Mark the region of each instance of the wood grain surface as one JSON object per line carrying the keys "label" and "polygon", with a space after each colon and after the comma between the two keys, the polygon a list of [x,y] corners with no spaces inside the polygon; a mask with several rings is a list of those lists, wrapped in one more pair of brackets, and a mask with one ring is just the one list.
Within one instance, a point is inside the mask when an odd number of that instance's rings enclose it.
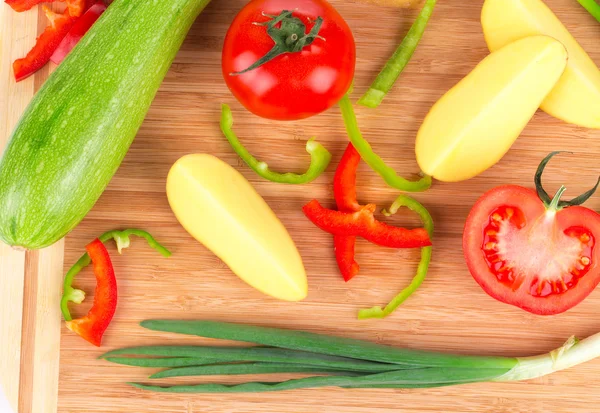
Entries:
{"label": "wood grain surface", "polygon": [[[575,309],[555,317],[538,317],[491,299],[475,284],[464,263],[461,245],[462,228],[470,207],[485,190],[507,182],[531,187],[536,164],[552,149],[576,152],[552,161],[545,177],[549,191],[565,183],[571,196],[591,187],[599,174],[600,132],[565,124],[539,111],[506,157],[497,165],[475,179],[456,184],[435,183],[429,192],[415,196],[429,208],[436,222],[433,261],[426,284],[393,315],[385,320],[358,321],[357,309],[385,304],[414,276],[420,252],[382,249],[359,241],[357,259],[361,264],[361,274],[346,285],[337,271],[330,236],[316,229],[302,215],[301,206],[314,197],[332,206],[332,174],[347,142],[339,108],[301,122],[279,123],[260,119],[246,112],[229,93],[220,75],[220,50],[227,27],[245,0],[214,0],[196,22],[165,81],[127,157],[109,187],[85,220],[65,240],[64,272],[76,261],[89,241],[106,230],[131,227],[147,229],[175,253],[166,260],[137,239],[120,257],[110,246],[119,282],[120,307],[100,349],[94,348],[62,326],[57,412],[76,413],[324,412],[467,412],[580,413],[596,411],[600,398],[600,360],[530,382],[478,384],[431,390],[344,390],[333,388],[269,394],[213,395],[177,395],[145,393],[127,386],[126,381],[146,381],[149,370],[112,365],[96,358],[106,350],[134,345],[209,343],[205,340],[142,330],[137,323],[148,318],[210,319],[291,328],[364,339],[397,346],[462,353],[516,356],[542,353],[561,345],[571,334],[584,337],[599,331],[600,289]],[[174,218],[165,195],[165,180],[170,166],[185,153],[213,153],[238,168],[255,186],[289,230],[304,259],[309,279],[309,297],[301,303],[278,302],[248,287],[217,258],[190,237]],[[482,0],[440,0],[421,45],[392,93],[377,110],[357,108],[358,120],[365,136],[389,164],[406,175],[418,171],[414,156],[414,137],[428,109],[447,90],[472,69],[487,53],[479,20]],[[355,97],[364,90],[413,22],[417,11],[373,6],[353,1],[331,0],[354,30],[358,51]],[[332,166],[314,183],[299,187],[264,182],[239,160],[220,133],[218,123],[221,102],[232,105],[236,131],[250,151],[276,169],[302,171],[309,162],[303,148],[305,140],[315,135],[334,155]],[[47,352],[28,349],[25,358],[33,366],[46,360],[49,373],[57,359],[51,347],[59,343],[52,331],[59,321],[52,312],[58,308],[57,280],[38,271],[35,293],[26,288],[25,302],[43,303],[49,325],[24,320],[24,336],[35,335],[37,344],[49,340]],[[600,26],[573,0],[546,1],[595,60],[600,64]],[[5,283],[20,283],[9,277],[24,266],[22,255],[11,253],[10,258],[1,257],[0,311],[19,311],[24,298]],[[388,207],[397,194],[363,163],[359,170],[358,199]],[[5,124],[16,121],[13,111],[32,95],[6,81],[7,50],[2,47],[2,98],[9,97],[0,107],[1,143],[8,136]],[[57,406],[45,405],[34,380],[21,373],[22,412],[54,412]],[[58,264],[56,255],[41,253],[29,265],[46,268]],[[403,210],[388,222],[411,226],[419,221]],[[4,31],[9,13],[0,13],[0,34],[11,33],[16,42],[24,26]],[[78,286],[91,293],[95,283],[89,269],[78,278]],[[13,399],[15,376],[6,375],[4,353],[1,373]],[[600,197],[591,198],[587,206],[600,211]],[[87,312],[91,297],[75,311],[78,316]],[[177,379],[166,383],[194,383],[199,379]],[[0,339],[7,334],[5,324],[0,324]],[[207,380],[226,381],[222,376]],[[240,382],[257,377],[239,377]],[[276,380],[295,376],[278,375]]]}

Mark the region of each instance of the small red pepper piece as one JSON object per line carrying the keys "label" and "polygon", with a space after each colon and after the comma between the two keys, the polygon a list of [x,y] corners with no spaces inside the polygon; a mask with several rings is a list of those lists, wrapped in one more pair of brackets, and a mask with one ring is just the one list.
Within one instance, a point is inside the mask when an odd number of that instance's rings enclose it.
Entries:
{"label": "small red pepper piece", "polygon": [[44,5],[44,10],[51,23],[37,39],[36,44],[24,58],[18,59],[13,63],[14,74],[17,82],[23,80],[32,75],[43,67],[50,59],[55,50],[57,49],[63,39],[68,33],[76,22],[77,18],[70,15],[67,9],[63,14],[55,13]]}
{"label": "small red pepper piece", "polygon": [[[29,10],[35,6],[42,3],[47,3],[55,0],[5,0],[5,3],[9,5],[14,10],[18,12],[23,12]],[[85,6],[85,0],[57,0],[62,2],[66,1],[70,16],[77,17],[83,14]]]}
{"label": "small red pepper piece", "polygon": [[336,211],[324,208],[317,200],[313,200],[303,207],[303,212],[319,228],[334,235],[359,236],[377,245],[392,248],[417,248],[431,245],[430,237],[424,227],[411,230],[399,227],[390,226],[375,219],[374,214],[376,208],[375,204],[370,204],[353,213],[349,212]]}
{"label": "small red pepper piece", "polygon": [[103,2],[98,2],[88,9],[86,13],[81,16],[76,22],[72,28],[64,38],[58,47],[51,56],[51,61],[56,64],[60,64],[71,51],[95,23],[107,8]]}
{"label": "small red pepper piece", "polygon": [[117,304],[117,286],[116,279],[112,263],[107,249],[99,239],[96,239],[85,247],[92,261],[97,282],[93,305],[87,315],[81,318],[69,321],[66,324],[69,329],[94,345],[99,347],[104,333],[108,327],[115,313]]}
{"label": "small red pepper piece", "polygon": [[[334,194],[338,210],[345,212],[357,212],[361,207],[357,200],[356,181],[357,168],[361,160],[360,154],[356,150],[350,142],[336,170],[334,178]],[[343,277],[346,282],[358,274],[360,267],[355,258],[355,251],[356,237],[352,236],[334,235],[334,247],[337,264]]]}

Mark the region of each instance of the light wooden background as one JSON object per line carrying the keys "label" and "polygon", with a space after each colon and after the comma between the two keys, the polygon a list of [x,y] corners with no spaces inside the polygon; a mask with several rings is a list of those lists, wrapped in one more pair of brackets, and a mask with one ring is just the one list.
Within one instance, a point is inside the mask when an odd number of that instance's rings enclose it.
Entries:
{"label": "light wooden background", "polygon": [[[569,335],[587,336],[600,330],[600,290],[575,309],[558,317],[537,317],[491,299],[475,284],[464,264],[461,248],[462,225],[470,208],[481,193],[499,184],[512,183],[530,186],[538,161],[550,150],[569,150],[577,153],[554,160],[545,177],[551,191],[564,182],[573,196],[593,185],[599,173],[600,132],[567,125],[539,112],[503,161],[476,179],[458,184],[438,184],[417,198],[430,208],[436,222],[433,265],[425,285],[392,316],[384,320],[357,321],[357,309],[385,303],[414,276],[419,252],[381,249],[359,241],[357,252],[362,274],[346,285],[337,272],[330,236],[314,228],[301,214],[301,206],[313,197],[332,205],[332,174],[347,141],[338,108],[312,119],[287,124],[258,119],[240,108],[220,77],[220,49],[227,26],[245,0],[214,0],[194,26],[165,81],[128,156],[102,198],[81,225],[65,239],[63,268],[63,243],[41,252],[17,253],[3,247],[0,257],[0,381],[19,412],[103,413],[300,412],[592,412],[600,401],[600,360],[527,383],[479,384],[432,390],[302,390],[276,394],[238,395],[171,395],[144,393],[124,385],[125,381],[143,381],[150,371],[112,365],[95,358],[107,350],[131,345],[205,343],[199,339],[153,333],[137,327],[140,320],[151,318],[215,319],[308,330],[364,339],[399,346],[472,354],[533,355],[559,346]],[[164,189],[167,171],[180,156],[196,152],[209,152],[236,166],[256,187],[290,231],[304,259],[309,277],[310,294],[304,302],[293,304],[275,301],[248,287],[180,227],[169,209]],[[360,126],[375,148],[395,169],[407,174],[418,170],[414,159],[414,136],[429,107],[487,54],[479,19],[482,1],[440,0],[425,38],[394,91],[377,110],[357,108]],[[147,229],[175,252],[171,259],[164,259],[138,240],[120,257],[113,255],[119,282],[120,301],[117,314],[106,335],[103,349],[95,349],[60,325],[58,306],[63,271],[72,265],[91,239],[108,229],[132,227]],[[417,11],[377,7],[351,1],[331,0],[354,30],[358,49],[356,93],[363,91],[414,20]],[[45,23],[38,11],[19,15],[0,5],[0,143],[4,143],[28,100],[47,76],[48,70],[17,86],[12,82],[10,62],[28,49]],[[238,134],[257,157],[282,170],[302,170],[308,163],[303,141],[314,135],[334,153],[333,165],[317,182],[302,187],[284,186],[262,181],[238,159],[218,130],[220,102],[232,104]],[[595,61],[600,62],[600,26],[573,0],[547,0]],[[359,199],[388,206],[397,194],[364,165],[360,166]],[[95,286],[90,270],[78,278],[79,286],[91,292]],[[408,213],[401,213],[390,222],[411,225],[418,221]],[[600,198],[595,196],[587,205],[600,211]],[[89,305],[76,310],[83,315]]]}

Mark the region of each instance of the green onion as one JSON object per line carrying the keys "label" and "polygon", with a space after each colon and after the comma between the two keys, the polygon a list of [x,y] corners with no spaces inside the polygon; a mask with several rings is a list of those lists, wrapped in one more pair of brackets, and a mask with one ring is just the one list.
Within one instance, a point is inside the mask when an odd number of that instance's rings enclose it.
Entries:
{"label": "green onion", "polygon": [[[128,384],[141,389],[158,392],[181,393],[224,393],[261,392],[332,386],[347,388],[428,388],[488,381],[514,381],[536,378],[583,363],[600,356],[600,333],[580,341],[572,337],[561,347],[549,353],[538,356],[520,358],[452,355],[391,348],[362,341],[303,332],[208,321],[188,321],[150,320],[142,323],[144,327],[154,330],[190,334],[206,337],[258,343],[282,348],[262,347],[208,347],[204,354],[201,347],[144,347],[114,351],[106,354],[159,355],[172,355],[179,358],[185,355],[203,355],[200,360],[206,361],[208,356],[229,360],[233,363],[238,363],[249,360],[248,354],[258,354],[271,358],[259,363],[233,364],[219,364],[178,368],[155,374],[150,378],[161,378],[196,375],[266,374],[288,372],[304,373],[317,372],[328,375],[308,377],[273,383],[251,382],[234,385],[210,384],[159,386],[136,383]],[[381,362],[392,370],[366,374],[352,370],[327,366],[316,366],[312,363],[324,360],[333,361],[342,358],[346,364],[348,356],[354,362],[363,361],[380,366]],[[299,363],[280,361],[284,349],[288,349],[289,355]]]}
{"label": "green onion", "polygon": [[358,103],[361,105],[374,108],[380,105],[386,95],[391,89],[398,78],[410,60],[416,49],[423,35],[434,8],[437,0],[427,0],[427,1],[408,33],[392,56],[377,77],[367,92],[361,98]]}
{"label": "green onion", "polygon": [[135,383],[128,383],[136,388],[158,392],[177,393],[224,393],[267,392],[297,389],[327,387],[333,386],[342,387],[361,386],[365,387],[386,386],[390,385],[396,388],[402,388],[408,385],[412,388],[431,387],[440,387],[440,385],[453,385],[491,380],[505,373],[508,369],[477,369],[473,370],[457,368],[425,368],[413,370],[401,370],[361,376],[321,376],[296,379],[273,383],[251,382],[235,385],[208,384],[169,386],[165,387]]}
{"label": "green onion", "polygon": [[578,1],[594,18],[600,22],[600,5],[594,0],[578,0]]}
{"label": "green onion", "polygon": [[357,373],[349,371],[337,370],[327,370],[323,367],[308,366],[299,364],[277,363],[246,363],[242,364],[231,364],[219,365],[199,366],[176,368],[163,371],[150,376],[151,379],[155,379],[175,377],[200,376],[217,375],[235,375],[258,374],[283,373],[301,373],[306,372],[336,374],[353,375],[365,373]]}
{"label": "green onion", "polygon": [[118,355],[151,356],[182,358],[190,358],[192,364],[184,364],[188,366],[195,366],[218,363],[250,361],[308,365],[333,369],[353,371],[380,372],[400,369],[400,366],[341,357],[330,356],[308,352],[277,348],[253,347],[248,348],[238,347],[171,346],[147,346],[121,349],[106,353],[101,357],[116,363],[144,367],[177,367],[163,364],[168,364],[168,359],[118,358],[113,357]]}
{"label": "green onion", "polygon": [[[420,262],[418,266],[417,273],[408,287],[403,290],[383,309],[378,306],[368,309],[359,310],[358,319],[380,318],[384,318],[391,314],[407,299],[416,291],[423,282],[427,274],[432,254],[432,247],[424,247],[422,249]],[[419,215],[430,238],[433,237],[433,221],[430,214],[424,206],[412,198],[406,195],[400,195],[392,205],[388,211],[381,211],[384,215],[389,216],[395,214],[400,207],[404,206],[415,212]]]}
{"label": "green onion", "polygon": [[224,362],[229,362],[229,360],[224,360],[203,358],[183,357],[150,358],[116,357],[106,357],[105,360],[117,364],[137,367],[158,368],[169,368],[206,365]]}
{"label": "green onion", "polygon": [[176,320],[148,320],[141,322],[142,326],[151,330],[194,335],[203,337],[247,342],[263,345],[357,359],[413,366],[438,367],[470,367],[477,364],[479,368],[513,368],[516,362],[515,358],[471,356],[457,356],[416,350],[400,349],[371,343],[359,340],[322,335],[312,333],[246,325],[210,321]]}

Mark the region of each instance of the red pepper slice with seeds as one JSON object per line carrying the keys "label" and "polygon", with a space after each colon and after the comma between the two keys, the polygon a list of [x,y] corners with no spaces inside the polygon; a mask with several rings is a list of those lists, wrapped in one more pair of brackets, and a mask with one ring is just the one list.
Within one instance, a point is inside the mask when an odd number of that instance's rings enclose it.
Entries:
{"label": "red pepper slice with seeds", "polygon": [[56,64],[60,64],[101,16],[107,7],[103,2],[98,2],[90,8],[79,18],[54,52],[51,57],[51,61]]}
{"label": "red pepper slice with seeds", "polygon": [[62,14],[53,12],[44,5],[44,10],[51,23],[38,38],[35,45],[25,57],[16,60],[13,64],[14,75],[17,82],[24,80],[39,70],[49,62],[52,55],[59,46],[63,39],[69,32],[78,18],[71,16],[67,10]]}
{"label": "red pepper slice with seeds", "polygon": [[[9,5],[14,10],[18,12],[23,12],[29,10],[35,6],[42,3],[47,3],[55,1],[53,0],[5,0],[5,3]],[[57,1],[67,2],[67,6],[69,11],[69,14],[74,17],[77,17],[82,15],[84,11],[86,0],[59,0]]]}
{"label": "red pepper slice with seeds", "polygon": [[353,213],[340,211],[336,211],[324,208],[317,200],[313,200],[303,207],[303,212],[319,228],[334,235],[353,236],[359,236],[377,245],[392,248],[417,248],[431,245],[430,237],[424,227],[410,230],[405,228],[391,226],[375,219],[374,214],[376,208],[375,204],[370,204]]}
{"label": "red pepper slice with seeds", "polygon": [[[361,159],[360,155],[351,143],[349,143],[336,170],[334,178],[334,195],[338,210],[345,212],[357,212],[361,207],[357,200],[356,181],[357,169]],[[356,237],[352,236],[334,235],[334,247],[337,264],[343,277],[346,282],[350,280],[358,274],[360,267],[355,258],[355,249]]]}
{"label": "red pepper slice with seeds", "polygon": [[68,321],[66,324],[68,328],[92,344],[99,347],[104,333],[108,327],[115,313],[117,304],[117,283],[112,263],[108,252],[105,246],[99,239],[95,239],[94,241],[86,246],[87,253],[91,259],[97,282],[93,305],[87,315],[81,318]]}

